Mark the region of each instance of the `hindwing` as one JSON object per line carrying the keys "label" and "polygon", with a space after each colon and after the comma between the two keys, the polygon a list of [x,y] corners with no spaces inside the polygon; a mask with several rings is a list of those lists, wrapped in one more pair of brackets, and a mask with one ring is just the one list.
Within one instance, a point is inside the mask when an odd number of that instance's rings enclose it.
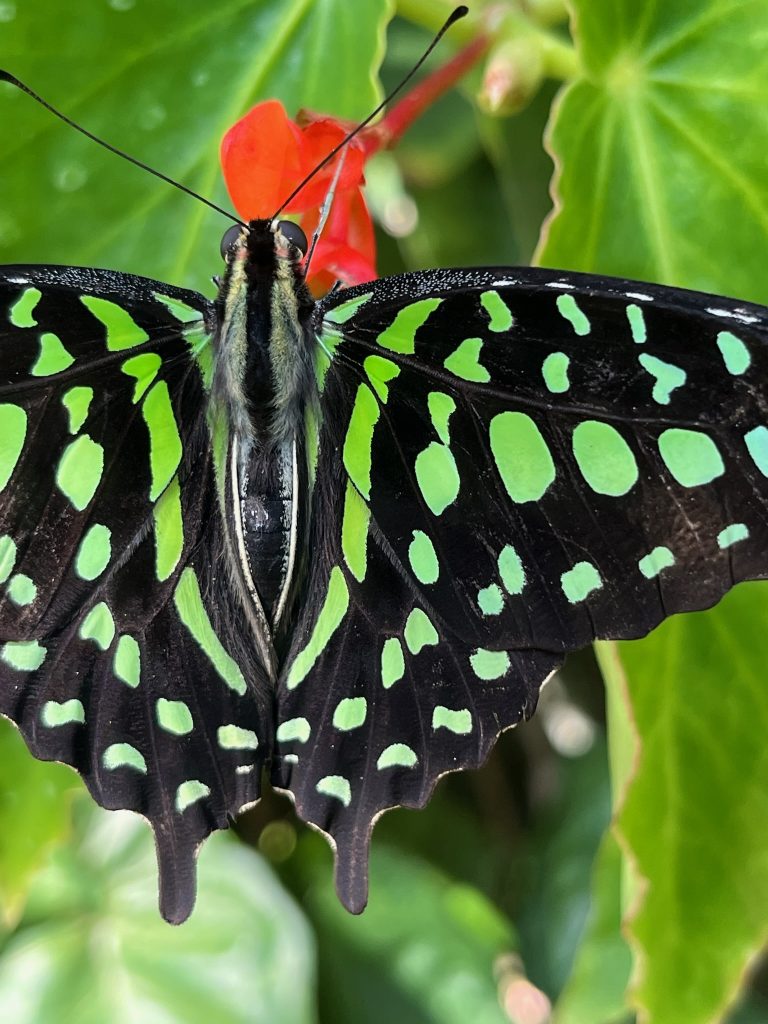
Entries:
{"label": "hindwing", "polygon": [[735,582],[768,574],[768,402],[768,326],[764,309],[701,294],[575,274],[508,269],[412,273],[332,294],[318,308],[318,372],[323,387],[310,546],[313,555],[303,608],[279,690],[275,781],[294,793],[299,813],[331,835],[337,847],[337,885],[346,905],[360,910],[366,899],[367,848],[374,817],[394,805],[423,806],[441,773],[481,763],[499,732],[532,713],[542,683],[568,652],[598,638],[639,638],[672,613],[709,607]]}
{"label": "hindwing", "polygon": [[207,398],[211,369],[212,306],[200,295],[128,275],[75,268],[7,267],[0,278],[0,668],[0,711],[17,723],[35,756],[67,762],[80,772],[95,799],[107,808],[129,808],[148,817],[155,831],[161,875],[161,907],[168,920],[183,921],[194,903],[194,857],[202,839],[257,797],[261,762],[270,748],[272,727],[266,688],[253,686],[259,675],[238,608],[230,599],[226,574],[216,575],[222,541]]}

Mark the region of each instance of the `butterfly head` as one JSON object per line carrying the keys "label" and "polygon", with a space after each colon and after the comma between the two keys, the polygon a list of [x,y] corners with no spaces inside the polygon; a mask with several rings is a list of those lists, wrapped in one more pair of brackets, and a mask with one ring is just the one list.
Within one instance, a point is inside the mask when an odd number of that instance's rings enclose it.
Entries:
{"label": "butterfly head", "polygon": [[224,234],[221,241],[221,256],[228,265],[240,259],[257,260],[266,253],[298,263],[306,255],[308,248],[307,236],[299,225],[289,220],[275,218],[271,220],[261,219],[250,221],[247,225],[233,224]]}

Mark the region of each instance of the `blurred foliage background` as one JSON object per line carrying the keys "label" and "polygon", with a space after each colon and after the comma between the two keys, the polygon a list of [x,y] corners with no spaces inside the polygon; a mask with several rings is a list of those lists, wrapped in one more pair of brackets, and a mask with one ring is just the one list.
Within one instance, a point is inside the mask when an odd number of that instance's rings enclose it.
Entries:
{"label": "blurred foliage background", "polygon": [[[345,914],[332,894],[330,850],[296,821],[287,801],[273,793],[201,851],[199,904],[190,922],[174,931],[156,913],[153,852],[149,833],[135,817],[95,810],[68,768],[34,763],[7,722],[0,729],[0,1019],[17,1024],[316,1022],[527,1024],[768,1023],[768,973],[761,958],[768,936],[768,636],[764,585],[741,586],[713,612],[673,619],[646,640],[579,654],[546,689],[534,721],[503,736],[483,771],[444,779],[426,812],[390,812],[376,828],[369,909],[358,919]],[[768,0],[512,0],[487,6],[479,0],[433,58],[433,67],[484,27],[494,36],[487,62],[426,114],[397,149],[370,166],[368,197],[380,223],[380,274],[439,265],[538,263],[691,287],[768,303],[768,232]],[[452,5],[441,0],[186,0],[82,0],[75,11],[50,0],[0,0],[0,62],[93,131],[219,202],[226,202],[217,164],[222,132],[256,100],[277,95],[291,113],[302,107],[360,119],[415,60]],[[217,215],[91,145],[9,87],[0,90],[0,260],[108,266],[211,292],[223,226]]]}

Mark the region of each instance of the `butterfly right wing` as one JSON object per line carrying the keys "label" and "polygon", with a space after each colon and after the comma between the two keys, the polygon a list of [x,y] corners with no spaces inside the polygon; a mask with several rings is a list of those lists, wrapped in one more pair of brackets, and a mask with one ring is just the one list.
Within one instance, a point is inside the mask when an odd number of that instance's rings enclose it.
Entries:
{"label": "butterfly right wing", "polygon": [[162,914],[170,921],[183,921],[194,905],[196,851],[204,838],[257,798],[261,764],[271,745],[272,723],[267,688],[226,572],[219,572],[224,545],[214,462],[214,431],[207,417],[213,308],[202,296],[128,275],[74,268],[8,267],[0,275],[0,710],[17,723],[35,757],[72,764],[101,806],[139,811],[154,827],[160,868]]}

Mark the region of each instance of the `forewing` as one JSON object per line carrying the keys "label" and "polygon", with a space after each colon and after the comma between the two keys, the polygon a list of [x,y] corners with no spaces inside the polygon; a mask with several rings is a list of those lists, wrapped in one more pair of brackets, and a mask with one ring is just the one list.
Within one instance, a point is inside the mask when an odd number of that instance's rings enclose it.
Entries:
{"label": "forewing", "polygon": [[5,268],[0,276],[0,711],[17,722],[34,755],[75,766],[97,801],[107,808],[131,808],[147,817],[155,830],[161,878],[161,907],[168,920],[183,921],[194,903],[196,851],[202,839],[257,797],[260,765],[271,739],[270,712],[236,607],[231,607],[226,580],[216,576],[221,531],[210,434],[206,420],[213,310],[203,296],[127,275],[79,268]]}
{"label": "forewing", "polygon": [[332,296],[321,308],[322,421],[312,515],[311,568],[301,618],[279,690],[277,781],[294,792],[299,813],[331,835],[337,845],[339,893],[356,910],[365,903],[367,846],[373,819],[387,806],[423,806],[441,772],[481,764],[498,732],[532,713],[540,685],[566,653],[596,638],[639,637],[674,612],[708,607],[738,580],[764,576],[768,570],[768,432],[766,310],[695,293],[548,271],[507,269],[408,274]]}

